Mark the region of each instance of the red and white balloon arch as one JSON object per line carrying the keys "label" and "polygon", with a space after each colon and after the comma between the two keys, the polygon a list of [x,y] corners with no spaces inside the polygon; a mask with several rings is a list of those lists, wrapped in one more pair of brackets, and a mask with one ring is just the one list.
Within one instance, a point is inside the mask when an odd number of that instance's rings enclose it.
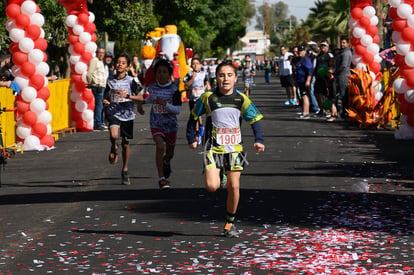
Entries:
{"label": "red and white balloon arch", "polygon": [[[47,76],[49,69],[47,62],[45,33],[42,27],[45,21],[36,2],[32,0],[10,0],[4,2],[7,4],[6,13],[9,19],[5,24],[12,42],[9,47],[14,65],[12,69],[12,73],[22,90],[20,94],[16,99],[18,113],[16,133],[18,140],[23,146],[25,150],[45,150],[53,148],[54,142],[51,125],[52,116],[48,109],[48,99],[50,95]],[[86,77],[89,61],[94,57],[97,47],[95,42],[97,38],[95,32],[94,15],[88,11],[86,0],[58,0],[68,11],[66,22],[69,34],[68,38],[72,75],[71,102],[72,110],[71,115],[73,126],[82,131],[93,131],[93,112],[95,103],[93,94],[86,86]]]}

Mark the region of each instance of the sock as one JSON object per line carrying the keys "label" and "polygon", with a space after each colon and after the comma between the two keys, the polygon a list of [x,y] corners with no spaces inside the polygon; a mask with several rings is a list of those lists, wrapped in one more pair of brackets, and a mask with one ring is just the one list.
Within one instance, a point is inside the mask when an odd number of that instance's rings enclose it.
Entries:
{"label": "sock", "polygon": [[230,224],[234,223],[235,219],[235,214],[233,214],[227,213],[226,220],[227,223],[232,223]]}

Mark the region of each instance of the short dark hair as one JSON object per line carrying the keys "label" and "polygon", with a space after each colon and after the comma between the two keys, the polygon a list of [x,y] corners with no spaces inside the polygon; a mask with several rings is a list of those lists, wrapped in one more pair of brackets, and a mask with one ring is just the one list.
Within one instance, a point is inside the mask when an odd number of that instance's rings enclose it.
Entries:
{"label": "short dark hair", "polygon": [[237,77],[237,69],[233,63],[231,62],[233,61],[227,60],[225,61],[224,61],[217,66],[216,70],[217,74],[221,69],[221,68],[225,66],[229,66],[232,67]]}
{"label": "short dark hair", "polygon": [[122,57],[126,58],[128,66],[131,64],[131,58],[129,54],[127,53],[121,53],[118,55],[117,56],[115,60],[118,61],[119,58]]}
{"label": "short dark hair", "polygon": [[155,64],[153,69],[154,73],[155,74],[158,68],[163,66],[167,68],[170,75],[172,75],[173,71],[173,69],[170,62],[164,59],[160,59],[158,60],[157,60]]}

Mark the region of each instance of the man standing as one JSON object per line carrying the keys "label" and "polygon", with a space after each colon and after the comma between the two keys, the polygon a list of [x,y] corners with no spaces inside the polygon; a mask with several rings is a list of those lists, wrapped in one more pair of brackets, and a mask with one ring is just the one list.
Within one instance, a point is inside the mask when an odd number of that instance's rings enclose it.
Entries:
{"label": "man standing", "polygon": [[297,99],[296,95],[293,90],[294,83],[293,74],[293,70],[291,62],[293,57],[293,54],[287,51],[287,49],[283,46],[281,46],[280,49],[281,55],[278,61],[279,75],[282,87],[286,88],[287,100],[283,103],[286,105],[298,105],[299,103]]}
{"label": "man standing", "polygon": [[[324,41],[320,45],[320,52],[316,59],[316,63],[314,73],[315,78],[314,91],[319,106],[322,106],[323,99],[327,96],[327,85],[325,77],[326,77],[328,69],[330,66],[331,59],[335,58],[329,51],[329,46],[328,42]],[[319,115],[323,115],[323,110],[320,110]]]}
{"label": "man standing", "polygon": [[106,130],[107,128],[103,123],[102,112],[103,114],[103,97],[107,79],[104,65],[103,60],[105,56],[105,49],[101,48],[97,48],[96,57],[90,60],[88,71],[86,76],[88,84],[88,87],[90,87],[93,93],[95,98],[94,121],[94,130]]}
{"label": "man standing", "polygon": [[350,73],[350,68],[352,60],[352,52],[349,46],[349,41],[345,38],[341,38],[341,51],[338,59],[336,63],[335,76],[339,90],[339,96],[337,99],[337,104],[339,115],[344,119],[346,115],[345,109],[349,106],[347,106],[348,101],[347,98],[348,78],[347,77]]}
{"label": "man standing", "polygon": [[300,58],[296,64],[296,79],[297,83],[302,99],[302,107],[303,111],[300,117],[302,119],[310,119],[309,111],[310,107],[310,102],[308,94],[309,94],[309,89],[311,85],[311,81],[313,72],[313,62],[311,58],[307,55],[305,47],[302,46],[298,47],[299,56]]}

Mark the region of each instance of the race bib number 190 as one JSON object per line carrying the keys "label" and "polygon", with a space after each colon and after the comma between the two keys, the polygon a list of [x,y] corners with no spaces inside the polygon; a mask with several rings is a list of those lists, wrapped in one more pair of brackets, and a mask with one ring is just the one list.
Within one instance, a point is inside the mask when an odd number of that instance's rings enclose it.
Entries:
{"label": "race bib number 190", "polygon": [[239,144],[241,141],[241,135],[240,128],[217,128],[217,131],[216,140],[219,145],[232,145]]}

